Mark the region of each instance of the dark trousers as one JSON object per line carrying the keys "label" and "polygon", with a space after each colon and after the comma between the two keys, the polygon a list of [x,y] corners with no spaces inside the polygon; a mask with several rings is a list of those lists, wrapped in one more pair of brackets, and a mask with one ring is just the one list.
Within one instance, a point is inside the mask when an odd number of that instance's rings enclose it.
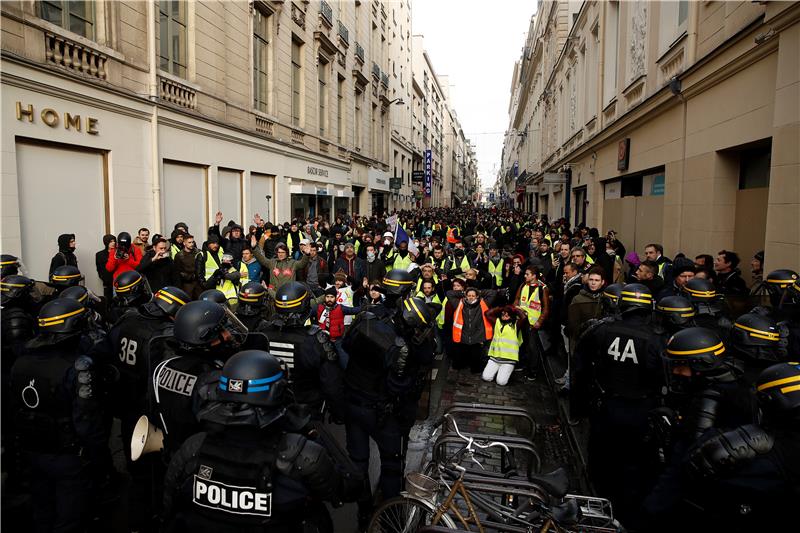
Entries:
{"label": "dark trousers", "polygon": [[31,474],[30,484],[34,511],[33,518],[33,531],[37,533],[57,533],[82,532],[90,520],[90,506],[92,495],[91,468],[78,455],[30,454]]}
{"label": "dark trousers", "polygon": [[[402,459],[403,439],[403,430],[397,417],[390,413],[384,413],[377,408],[366,407],[349,402],[346,405],[347,414],[346,419],[346,440],[348,455],[368,480],[369,473],[370,451],[369,439],[372,438],[378,446],[380,457],[380,479],[378,485],[384,499],[399,495],[403,484],[403,463]],[[366,511],[371,505],[371,501],[366,501],[359,502],[360,512]]]}
{"label": "dark trousers", "polygon": [[538,374],[541,367],[541,360],[543,349],[539,335],[539,330],[529,327],[523,329],[523,343],[520,352],[520,366],[527,369],[527,372],[532,375]]}
{"label": "dark trousers", "polygon": [[476,344],[468,344],[454,343],[452,353],[452,365],[454,369],[458,370],[469,367],[471,372],[478,373],[482,371],[485,364],[486,348],[484,343]]}

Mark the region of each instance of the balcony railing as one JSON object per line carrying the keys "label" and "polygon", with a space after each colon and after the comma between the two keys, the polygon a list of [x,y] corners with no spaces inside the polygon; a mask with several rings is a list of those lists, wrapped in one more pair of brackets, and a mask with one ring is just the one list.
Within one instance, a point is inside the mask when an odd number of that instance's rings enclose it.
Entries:
{"label": "balcony railing", "polygon": [[191,109],[196,109],[196,91],[189,87],[178,82],[159,75],[159,96],[161,100],[183,107]]}
{"label": "balcony railing", "polygon": [[324,0],[320,0],[320,16],[324,23],[325,21],[330,28],[333,24],[333,8]]}
{"label": "balcony railing", "polygon": [[103,80],[107,79],[107,56],[87,47],[58,36],[45,32],[46,48],[46,58],[48,62],[88,76]]}
{"label": "balcony railing", "polygon": [[301,131],[296,130],[292,130],[291,135],[292,142],[298,144],[304,144],[305,134]]}
{"label": "balcony railing", "polygon": [[380,67],[375,63],[373,61],[372,70],[372,75],[378,80],[380,79],[381,71]]}
{"label": "balcony railing", "polygon": [[338,21],[338,34],[340,39],[345,45],[349,45],[349,31],[345,25],[340,21]]}
{"label": "balcony railing", "polygon": [[389,83],[389,79],[388,74],[382,72],[381,75],[381,85],[383,85],[383,87],[388,88]]}
{"label": "balcony railing", "polygon": [[361,44],[356,41],[355,44],[355,57],[361,61],[363,63],[365,59],[364,53],[364,49]]}
{"label": "balcony railing", "polygon": [[262,117],[256,116],[256,131],[263,134],[270,135],[270,136],[274,135],[274,123],[271,121]]}

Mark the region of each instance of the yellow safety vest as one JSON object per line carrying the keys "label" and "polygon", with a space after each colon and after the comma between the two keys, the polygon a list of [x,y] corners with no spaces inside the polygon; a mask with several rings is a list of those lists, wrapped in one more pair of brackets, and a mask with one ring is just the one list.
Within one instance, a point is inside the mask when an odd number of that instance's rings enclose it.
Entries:
{"label": "yellow safety vest", "polygon": [[460,264],[457,265],[454,258],[453,264],[456,267],[463,273],[465,273],[471,268],[468,260],[466,256],[466,255],[461,259]]}
{"label": "yellow safety vest", "polygon": [[495,279],[495,283],[497,287],[501,287],[503,279],[503,272],[504,262],[502,258],[495,264],[492,259],[489,260],[488,265],[488,271]]}
{"label": "yellow safety vest", "polygon": [[181,248],[179,247],[175,244],[171,244],[170,249],[170,256],[173,260],[177,253],[181,251]]}
{"label": "yellow safety vest", "polygon": [[[290,256],[293,252],[294,247],[293,244],[293,237],[291,233],[288,233],[286,238],[287,242],[287,246],[289,250],[289,251]],[[301,231],[299,231],[299,237],[301,240],[308,237]]]}
{"label": "yellow safety vest", "polygon": [[411,254],[409,253],[404,257],[406,258],[401,257],[399,254],[395,254],[394,262],[392,264],[392,268],[407,271],[412,262]]}
{"label": "yellow safety vest", "polygon": [[[438,295],[435,292],[431,299],[431,303],[435,303],[441,305],[441,309],[439,313],[436,318],[436,323],[438,328],[442,329],[444,325],[444,310],[447,300],[447,298],[442,302]],[[422,292],[418,290],[415,296],[424,299],[425,301],[426,297]]]}
{"label": "yellow safety vest", "polygon": [[587,254],[585,255],[586,263],[589,264],[594,264],[595,262],[593,258],[592,258]]}
{"label": "yellow safety vest", "polygon": [[522,343],[522,338],[521,331],[517,331],[516,322],[512,322],[509,324],[503,324],[499,318],[496,321],[494,329],[494,335],[489,348],[488,355],[490,358],[511,360],[515,362],[519,360],[519,350]]}
{"label": "yellow safety vest", "polygon": [[[416,286],[416,292],[421,292],[421,285],[424,280],[423,280],[422,276],[420,276],[417,281]],[[434,273],[432,280],[434,284],[438,284],[439,282],[438,276]]]}
{"label": "yellow safety vest", "polygon": [[[220,268],[222,254],[224,256],[224,250],[220,247],[217,253],[220,264],[214,261],[213,254],[210,250],[206,250],[205,276],[207,280],[212,277],[216,270]],[[237,287],[229,280],[223,279],[215,288],[223,293],[227,300],[238,301],[237,294]],[[245,273],[247,270],[245,265],[245,267]],[[241,272],[241,265],[240,267],[240,274]]]}
{"label": "yellow safety vest", "polygon": [[532,325],[538,321],[541,315],[542,309],[541,298],[542,288],[541,284],[533,287],[535,289],[531,296],[532,288],[530,285],[526,285],[521,289],[520,300],[520,307],[525,311],[528,316],[529,323]]}

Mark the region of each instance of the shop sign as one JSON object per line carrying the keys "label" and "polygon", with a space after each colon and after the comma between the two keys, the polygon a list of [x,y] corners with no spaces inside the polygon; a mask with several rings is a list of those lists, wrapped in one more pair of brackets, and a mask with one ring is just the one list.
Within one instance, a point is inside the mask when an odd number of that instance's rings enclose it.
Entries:
{"label": "shop sign", "polygon": [[17,120],[22,121],[26,120],[30,123],[34,123],[37,115],[44,124],[52,128],[58,128],[63,123],[65,130],[73,130],[79,132],[84,131],[88,134],[93,135],[99,135],[97,118],[88,117],[82,118],[81,115],[64,112],[62,119],[62,114],[51,108],[44,108],[40,112],[36,113],[32,104],[24,105],[20,101],[16,101],[16,116]]}
{"label": "shop sign", "polygon": [[412,182],[418,183],[422,183],[425,179],[425,175],[424,171],[420,170],[414,170],[416,171],[412,171]]}
{"label": "shop sign", "polygon": [[328,178],[329,174],[328,170],[323,168],[311,166],[307,166],[307,175],[311,176]]}
{"label": "shop sign", "polygon": [[653,177],[651,184],[651,196],[663,196],[665,191],[665,178],[663,174],[660,174]]}
{"label": "shop sign", "polygon": [[393,189],[398,190],[402,188],[402,181],[403,181],[402,177],[393,177],[389,179],[390,183],[390,189]]}
{"label": "shop sign", "polygon": [[424,192],[426,198],[430,198],[432,190],[432,154],[431,150],[425,150],[424,177]]}
{"label": "shop sign", "polygon": [[618,171],[624,171],[628,169],[629,165],[630,138],[626,138],[620,141],[619,140],[618,148],[617,167]]}
{"label": "shop sign", "polygon": [[328,189],[326,188],[318,188],[320,187],[316,188],[316,195],[319,196],[325,196],[329,195]]}

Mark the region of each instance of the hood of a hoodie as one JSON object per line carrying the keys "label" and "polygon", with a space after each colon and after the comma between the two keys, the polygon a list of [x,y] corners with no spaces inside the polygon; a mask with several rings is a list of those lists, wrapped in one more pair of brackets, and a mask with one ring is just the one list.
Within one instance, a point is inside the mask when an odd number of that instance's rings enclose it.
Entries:
{"label": "hood of a hoodie", "polygon": [[60,234],[57,240],[59,251],[64,253],[69,252],[73,252],[73,249],[69,247],[69,242],[75,238],[75,234]]}
{"label": "hood of a hoodie", "polygon": [[177,235],[184,232],[180,229],[176,229],[172,231],[170,238],[170,242],[173,244],[177,244],[176,239]]}
{"label": "hood of a hoodie", "polygon": [[107,234],[103,236],[102,240],[106,250],[108,250],[109,249],[109,245],[111,242],[117,240],[115,236],[111,234]]}

